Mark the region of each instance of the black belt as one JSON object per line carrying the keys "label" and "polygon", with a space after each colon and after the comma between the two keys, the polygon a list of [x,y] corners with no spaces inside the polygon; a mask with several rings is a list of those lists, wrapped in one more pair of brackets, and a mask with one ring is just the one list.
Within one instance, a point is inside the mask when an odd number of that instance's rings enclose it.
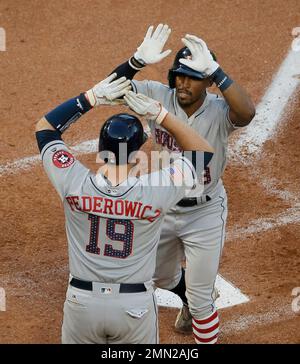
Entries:
{"label": "black belt", "polygon": [[[195,198],[184,198],[180,200],[177,204],[178,206],[185,207],[189,207],[196,206],[198,203],[197,198],[193,197]],[[205,197],[206,202],[210,201],[211,199],[207,194]]]}
{"label": "black belt", "polygon": [[[125,283],[121,283],[120,286],[119,293],[135,293],[148,291],[143,283],[131,283],[133,284]],[[92,291],[93,289],[93,285],[91,281],[85,281],[74,278],[72,278],[70,282],[71,287],[72,286],[80,289]]]}

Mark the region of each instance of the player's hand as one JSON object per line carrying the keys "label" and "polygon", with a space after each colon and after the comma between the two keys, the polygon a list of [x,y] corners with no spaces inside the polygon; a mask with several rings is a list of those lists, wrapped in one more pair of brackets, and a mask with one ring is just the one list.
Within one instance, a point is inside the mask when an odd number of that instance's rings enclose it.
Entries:
{"label": "player's hand", "polygon": [[137,94],[129,90],[124,97],[124,99],[128,106],[135,112],[140,115],[147,116],[145,117],[149,120],[155,121],[160,124],[168,112],[159,102],[153,99],[142,94]]}
{"label": "player's hand", "polygon": [[196,71],[204,73],[207,77],[211,75],[219,68],[219,64],[214,60],[205,42],[201,39],[193,35],[187,34],[183,39],[182,37],[182,42],[188,47],[192,55],[192,59],[182,59],[184,58],[178,59],[180,63]]}
{"label": "player's hand", "polygon": [[98,83],[91,89],[87,91],[87,95],[92,106],[107,105],[115,105],[124,104],[124,100],[119,98],[123,96],[131,89],[131,85],[130,81],[123,77],[116,79],[117,75],[115,72],[105,79]]}
{"label": "player's hand", "polygon": [[134,55],[135,59],[142,64],[153,64],[159,62],[164,58],[168,56],[172,51],[169,49],[163,52],[162,51],[165,45],[165,44],[169,37],[171,30],[168,25],[159,24],[153,33],[154,26],[149,27],[142,43],[137,49]]}

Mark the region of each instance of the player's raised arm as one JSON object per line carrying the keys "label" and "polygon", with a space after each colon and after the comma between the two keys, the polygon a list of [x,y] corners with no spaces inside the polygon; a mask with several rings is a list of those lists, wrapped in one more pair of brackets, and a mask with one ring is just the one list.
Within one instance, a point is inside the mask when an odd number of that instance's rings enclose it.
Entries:
{"label": "player's raised arm", "polygon": [[136,51],[132,57],[127,61],[116,68],[113,72],[117,73],[118,77],[124,76],[128,79],[133,79],[133,78],[137,72],[147,65],[157,63],[166,57],[171,53],[170,49],[163,51],[165,45],[170,35],[171,31],[170,27],[166,24],[159,24],[154,31],[154,26],[151,25],[148,29],[144,38],[143,42],[138,46]]}
{"label": "player's raised arm", "polygon": [[187,34],[181,41],[190,49],[192,55],[191,59],[185,59],[181,58],[178,62],[194,70],[200,72],[210,78],[211,82],[216,84],[216,85],[222,93],[229,107],[229,118],[234,126],[241,127],[248,125],[255,116],[255,108],[251,99],[245,90],[228,76],[214,59],[205,42],[196,36]]}
{"label": "player's raised arm", "polygon": [[40,152],[47,143],[53,140],[61,139],[61,135],[69,126],[80,118],[84,114],[94,107],[101,105],[116,105],[124,102],[118,98],[123,96],[129,89],[130,81],[123,77],[118,79],[114,79],[118,76],[114,73],[102,81],[86,92],[66,101],[45,115],[36,125],[36,135]]}

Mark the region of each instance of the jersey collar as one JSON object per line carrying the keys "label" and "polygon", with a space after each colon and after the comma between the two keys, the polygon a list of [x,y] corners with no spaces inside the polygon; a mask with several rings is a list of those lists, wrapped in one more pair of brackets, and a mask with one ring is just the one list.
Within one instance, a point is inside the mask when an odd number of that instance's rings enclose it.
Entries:
{"label": "jersey collar", "polygon": [[122,183],[116,186],[112,186],[112,185],[108,179],[100,173],[96,173],[98,174],[92,176],[91,178],[94,186],[95,187],[101,192],[107,195],[109,195],[115,197],[119,197],[123,195],[133,188],[136,184],[138,182],[138,178],[134,177],[130,177],[122,182]]}
{"label": "jersey collar", "polygon": [[175,112],[176,116],[180,119],[187,122],[189,126],[190,125],[191,125],[196,117],[200,115],[208,106],[210,102],[215,96],[214,94],[208,93],[204,100],[204,101],[200,107],[189,117],[187,115],[183,109],[181,107],[178,102],[176,95],[176,89],[174,89],[173,100]]}

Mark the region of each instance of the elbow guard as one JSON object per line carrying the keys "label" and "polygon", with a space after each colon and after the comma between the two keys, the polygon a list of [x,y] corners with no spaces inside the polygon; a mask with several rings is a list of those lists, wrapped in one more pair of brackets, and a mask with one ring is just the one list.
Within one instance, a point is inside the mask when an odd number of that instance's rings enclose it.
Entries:
{"label": "elbow guard", "polygon": [[62,134],[58,131],[50,130],[44,130],[36,132],[36,137],[39,150],[41,152],[44,147],[44,146],[53,141],[57,141],[62,140],[61,135]]}

